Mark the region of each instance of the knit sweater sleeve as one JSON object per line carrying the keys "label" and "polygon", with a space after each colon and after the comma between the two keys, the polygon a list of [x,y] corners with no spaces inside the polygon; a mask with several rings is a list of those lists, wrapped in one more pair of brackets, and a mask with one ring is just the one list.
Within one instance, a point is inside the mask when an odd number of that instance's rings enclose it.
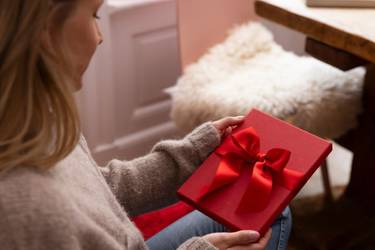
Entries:
{"label": "knit sweater sleeve", "polygon": [[176,200],[176,190],[192,173],[202,162],[220,143],[220,136],[217,130],[210,121],[198,127],[181,140],[165,140],[155,145],[150,154],[130,161],[111,160],[105,167],[100,169],[111,189],[119,201],[125,208],[130,215],[134,215],[142,213],[165,206]]}
{"label": "knit sweater sleeve", "polygon": [[80,212],[79,208],[73,204],[66,193],[57,185],[55,181],[46,174],[40,174],[29,168],[12,171],[12,175],[0,181],[1,185],[0,192],[0,249],[35,250],[67,250],[98,249],[119,250],[124,248],[114,240],[114,238],[99,227],[87,216]]}
{"label": "knit sweater sleeve", "polygon": [[[30,206],[31,202],[29,204],[20,204],[15,207],[11,207],[15,210],[10,212],[6,207],[9,204],[0,204],[0,213],[6,216],[1,216],[0,223],[0,228],[1,232],[0,237],[0,249],[36,250],[46,250],[50,249],[63,250],[80,250],[80,242],[74,235],[72,230],[74,225],[69,220],[66,215],[59,210],[49,210],[53,206],[45,206],[38,208]],[[25,205],[25,208],[21,208],[22,205]],[[20,211],[18,214],[14,211]],[[41,202],[45,205],[46,202]]]}
{"label": "knit sweater sleeve", "polygon": [[[103,249],[112,250],[123,250],[128,249],[112,234],[80,209],[75,202],[70,199],[70,194],[63,189],[59,185],[48,173],[44,174],[29,168],[13,170],[12,175],[0,180],[0,249],[9,250],[48,250],[52,249],[57,250],[79,250],[86,249],[99,250]],[[177,250],[214,250],[211,244],[202,238],[194,237],[181,245]],[[126,239],[132,239],[129,234]]]}
{"label": "knit sweater sleeve", "polygon": [[179,246],[177,250],[218,250],[218,248],[217,248],[207,241],[205,240],[201,237],[194,237],[186,241],[181,245]]}

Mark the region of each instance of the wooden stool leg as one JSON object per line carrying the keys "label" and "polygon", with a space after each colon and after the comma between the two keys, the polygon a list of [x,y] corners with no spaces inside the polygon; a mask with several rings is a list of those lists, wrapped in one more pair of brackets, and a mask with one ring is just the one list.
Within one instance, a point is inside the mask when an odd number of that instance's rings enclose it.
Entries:
{"label": "wooden stool leg", "polygon": [[333,196],[332,192],[331,187],[328,170],[328,167],[327,160],[325,160],[322,165],[321,168],[322,177],[323,183],[324,188],[325,198],[328,202],[333,202]]}

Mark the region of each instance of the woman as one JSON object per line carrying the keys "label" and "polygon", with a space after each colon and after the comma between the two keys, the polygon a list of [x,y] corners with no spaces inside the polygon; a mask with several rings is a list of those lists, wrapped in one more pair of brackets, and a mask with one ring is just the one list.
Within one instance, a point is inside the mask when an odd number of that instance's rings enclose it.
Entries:
{"label": "woman", "polygon": [[196,211],[187,215],[146,242],[128,217],[175,202],[175,191],[220,142],[222,135],[241,122],[243,117],[230,117],[217,121],[203,124],[180,141],[169,140],[158,143],[149,155],[130,161],[111,160],[106,167],[99,167],[92,158],[80,130],[77,112],[72,93],[81,88],[81,77],[98,45],[103,41],[96,22],[98,9],[103,3],[99,0],[0,0],[0,231],[0,249],[27,249],[31,250],[56,249],[66,250],[83,249],[238,249],[264,249],[268,243],[268,249],[285,249],[290,229],[290,214],[286,209],[273,226],[272,239],[270,230],[261,240],[258,233],[247,230],[230,233],[221,225]]}

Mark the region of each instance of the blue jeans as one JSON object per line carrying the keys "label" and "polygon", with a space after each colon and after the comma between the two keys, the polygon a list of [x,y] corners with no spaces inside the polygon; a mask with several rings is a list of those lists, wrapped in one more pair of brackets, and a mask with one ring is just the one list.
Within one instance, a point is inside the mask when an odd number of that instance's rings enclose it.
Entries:
{"label": "blue jeans", "polygon": [[[223,226],[200,212],[196,210],[178,220],[146,241],[146,243],[150,250],[175,250],[177,247],[190,238],[196,236],[202,236],[210,233],[219,232],[227,232],[227,229]],[[273,224],[272,227],[272,236],[265,250],[286,250],[288,239],[290,234],[292,223],[290,208],[286,208]]]}

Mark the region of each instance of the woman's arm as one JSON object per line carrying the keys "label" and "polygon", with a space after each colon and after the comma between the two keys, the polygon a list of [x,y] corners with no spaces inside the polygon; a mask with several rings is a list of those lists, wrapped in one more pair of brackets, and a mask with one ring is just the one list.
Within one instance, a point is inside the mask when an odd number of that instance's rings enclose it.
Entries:
{"label": "woman's arm", "polygon": [[111,160],[105,167],[100,169],[110,187],[117,198],[130,214],[134,215],[152,210],[166,205],[176,200],[176,190],[192,173],[202,162],[220,143],[220,133],[211,121],[200,126],[188,135],[183,140],[169,140],[163,141],[155,145],[150,154],[130,161]]}

